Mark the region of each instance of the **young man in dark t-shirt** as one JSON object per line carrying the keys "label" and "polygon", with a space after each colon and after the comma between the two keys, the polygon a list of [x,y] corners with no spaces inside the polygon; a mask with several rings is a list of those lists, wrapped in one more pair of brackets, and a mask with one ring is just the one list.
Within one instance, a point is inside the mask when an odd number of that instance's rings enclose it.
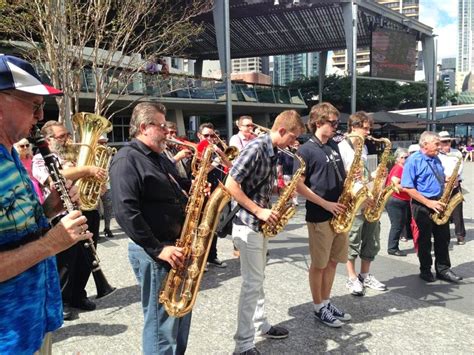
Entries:
{"label": "young man in dark t-shirt", "polygon": [[[350,315],[340,310],[330,302],[330,295],[336,271],[337,263],[347,263],[348,243],[347,233],[335,233],[330,225],[330,221],[333,216],[344,212],[345,206],[337,202],[339,197],[342,192],[345,175],[344,168],[337,145],[332,139],[337,129],[339,112],[331,104],[323,102],[312,107],[310,114],[309,127],[314,136],[301,146],[297,153],[305,160],[306,167],[305,174],[298,183],[297,192],[306,198],[306,219],[309,236],[309,246],[311,258],[311,263],[309,271],[309,279],[313,302],[315,317],[324,324],[331,327],[340,327],[344,324],[340,321],[347,321],[351,319]],[[300,166],[295,158],[294,171]]]}

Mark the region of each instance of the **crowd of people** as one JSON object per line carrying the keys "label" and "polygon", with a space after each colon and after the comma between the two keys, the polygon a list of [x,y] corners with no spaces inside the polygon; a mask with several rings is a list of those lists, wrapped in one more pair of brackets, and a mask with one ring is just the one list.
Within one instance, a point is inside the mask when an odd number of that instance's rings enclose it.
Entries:
{"label": "crowd of people", "polygon": [[[449,250],[450,236],[449,219],[441,224],[432,217],[445,211],[449,200],[443,200],[446,186],[453,185],[452,196],[461,192],[463,154],[452,147],[449,132],[425,132],[420,135],[418,150],[399,148],[395,150],[395,164],[390,170],[380,164],[375,172],[369,172],[367,146],[358,147],[357,141],[369,138],[373,123],[371,117],[361,110],[349,117],[347,135],[339,134],[339,111],[329,103],[323,102],[311,107],[308,125],[312,138],[300,145],[297,138],[307,130],[299,114],[292,110],[284,111],[276,117],[271,128],[258,132],[251,116],[242,116],[235,122],[239,132],[230,138],[229,145],[220,139],[213,125],[205,122],[198,129],[198,143],[179,140],[176,124],[166,120],[166,106],[155,102],[140,102],[134,107],[130,122],[130,141],[114,156],[109,170],[93,165],[77,165],[78,147],[71,143],[71,134],[61,122],[47,121],[40,130],[58,164],[53,172],[44,153],[34,155],[29,137],[33,126],[43,119],[43,108],[46,96],[63,94],[58,90],[44,84],[28,62],[12,56],[0,55],[0,164],[3,178],[0,183],[2,213],[0,219],[0,353],[51,353],[51,334],[79,309],[91,311],[97,307],[84,290],[93,268],[83,261],[86,247],[82,241],[91,240],[98,245],[100,218],[99,208],[64,210],[63,200],[79,201],[79,192],[73,182],[89,176],[103,182],[101,192],[105,237],[113,238],[110,223],[113,210],[116,220],[129,239],[128,252],[129,262],[140,288],[143,314],[142,350],[146,354],[183,354],[186,350],[193,312],[177,317],[171,316],[157,298],[171,269],[185,269],[190,257],[188,245],[175,244],[187,219],[186,207],[193,194],[209,195],[219,187],[225,186],[234,201],[221,221],[227,223],[240,264],[241,280],[240,294],[236,310],[235,354],[261,354],[255,344],[256,336],[281,340],[290,336],[289,329],[271,323],[265,313],[265,272],[269,239],[262,236],[262,225],[279,226],[281,214],[271,206],[277,180],[283,181],[281,188],[296,186],[288,202],[298,206],[298,196],[305,199],[305,216],[311,262],[309,268],[309,287],[315,319],[332,328],[340,328],[353,317],[330,300],[338,264],[345,264],[347,274],[346,287],[351,295],[363,296],[367,287],[382,292],[388,288],[371,273],[371,266],[380,251],[380,220],[369,221],[363,211],[376,203],[369,193],[361,208],[354,211],[353,221],[348,231],[336,232],[333,218],[348,213],[348,206],[340,202],[343,194],[357,196],[358,189],[373,188],[375,173],[386,172],[385,186],[396,186],[386,205],[391,225],[387,253],[393,256],[407,256],[400,246],[401,238],[414,239],[419,261],[419,277],[428,283],[437,279],[457,283],[463,278],[452,271]],[[205,171],[209,185],[204,191],[193,191],[193,176],[200,167],[197,159],[210,145],[215,152],[211,164]],[[464,245],[466,234],[461,202],[451,209],[458,245]],[[218,256],[218,237],[213,234],[204,268],[228,266]],[[346,179],[356,180],[357,191],[347,191]],[[58,188],[58,174],[66,182],[67,192]],[[297,153],[301,160],[284,152],[288,149]],[[101,137],[97,144],[107,144],[107,137]],[[363,164],[356,169],[352,168],[355,160]],[[432,238],[435,252],[433,273]]]}

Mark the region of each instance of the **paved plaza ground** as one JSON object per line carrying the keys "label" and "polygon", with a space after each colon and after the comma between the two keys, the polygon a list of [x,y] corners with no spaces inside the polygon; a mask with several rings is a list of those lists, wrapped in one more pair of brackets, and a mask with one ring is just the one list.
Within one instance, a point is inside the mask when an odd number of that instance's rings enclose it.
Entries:
{"label": "paved plaza ground", "polygon": [[[465,185],[471,192],[465,196],[464,214],[467,232],[466,245],[458,246],[453,237],[451,245],[451,261],[455,272],[465,278],[459,285],[440,281],[428,284],[418,278],[418,261],[411,242],[401,243],[401,248],[409,253],[407,257],[388,256],[386,249],[390,224],[385,212],[382,217],[381,250],[372,267],[372,273],[389,287],[387,292],[368,291],[364,297],[352,297],[345,288],[346,274],[344,264],[338,267],[331,300],[352,315],[353,320],[339,329],[328,328],[314,319],[308,283],[308,269],[310,261],[307,245],[307,229],[304,220],[304,206],[300,204],[297,214],[282,234],[270,241],[270,256],[266,272],[266,312],[271,323],[287,327],[290,331],[290,337],[284,340],[257,339],[257,347],[265,354],[362,353],[474,353],[474,174],[474,163],[467,163],[464,171]],[[110,283],[119,289],[105,300],[97,300],[97,311],[79,313],[77,319],[65,322],[64,326],[53,335],[53,353],[110,354],[140,354],[143,319],[140,303],[140,292],[128,261],[127,252],[128,239],[117,225],[113,224],[116,238],[107,240],[102,237],[98,250],[104,271]],[[194,310],[187,354],[231,354],[234,347],[233,336],[236,329],[237,303],[241,284],[239,260],[233,257],[231,239],[223,239],[218,242],[219,257],[229,265],[225,270],[211,267],[204,277]],[[93,298],[96,292],[93,282],[88,283],[88,292]]]}

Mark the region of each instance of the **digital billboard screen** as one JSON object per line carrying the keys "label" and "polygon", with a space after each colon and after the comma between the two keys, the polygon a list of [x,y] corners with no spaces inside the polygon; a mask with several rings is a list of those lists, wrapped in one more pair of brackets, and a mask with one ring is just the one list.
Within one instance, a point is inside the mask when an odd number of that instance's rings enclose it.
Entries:
{"label": "digital billboard screen", "polygon": [[410,33],[391,30],[383,27],[372,32],[371,55],[371,76],[381,78],[404,80],[414,80],[415,76],[416,64],[417,45],[416,36]]}

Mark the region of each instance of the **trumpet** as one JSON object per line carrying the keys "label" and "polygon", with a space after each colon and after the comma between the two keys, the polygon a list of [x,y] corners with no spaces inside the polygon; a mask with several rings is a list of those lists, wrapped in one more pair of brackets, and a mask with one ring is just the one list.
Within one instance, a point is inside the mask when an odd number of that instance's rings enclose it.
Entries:
{"label": "trumpet", "polygon": [[198,161],[199,157],[197,144],[184,140],[173,138],[166,138],[165,142],[168,143],[183,146],[186,148],[190,149],[192,151],[193,157],[191,163],[191,168],[192,174],[194,177],[199,168],[198,165]]}
{"label": "trumpet", "polygon": [[[254,129],[254,134],[258,137],[264,134],[269,134],[271,130],[272,129],[267,128],[257,124],[253,123],[256,130],[257,129],[261,132],[256,133]],[[294,158],[296,157],[296,154],[291,151],[290,148],[279,148],[278,146],[277,150],[281,152],[290,156]]]}

